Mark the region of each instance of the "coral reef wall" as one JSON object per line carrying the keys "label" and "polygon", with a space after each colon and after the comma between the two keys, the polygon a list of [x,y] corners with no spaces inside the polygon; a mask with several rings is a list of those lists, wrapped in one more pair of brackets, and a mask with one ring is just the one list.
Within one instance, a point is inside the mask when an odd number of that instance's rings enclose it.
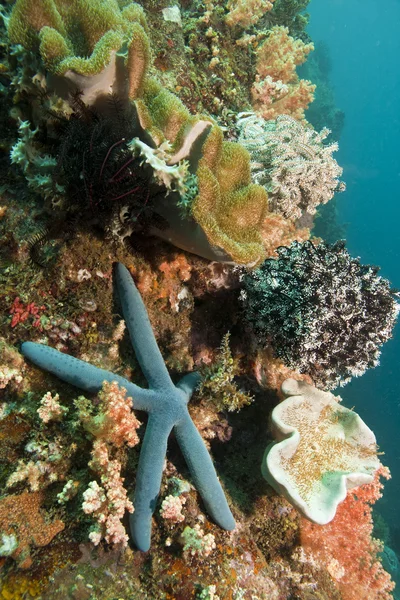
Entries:
{"label": "coral reef wall", "polygon": [[[295,506],[264,479],[261,468],[266,447],[276,438],[270,418],[290,380],[317,397],[327,388],[376,364],[380,345],[390,337],[397,312],[395,293],[374,268],[351,258],[343,246],[310,236],[316,210],[343,189],[333,139],[326,142],[334,108],[317,124],[306,111],[319,91],[311,69],[301,75],[296,68],[311,59],[314,47],[306,32],[308,0],[184,0],[179,4],[149,0],[138,3],[127,0],[15,0],[0,7],[0,507],[0,600],[63,599],[231,600],[390,599],[393,584],[380,559],[382,545],[372,537],[372,507],[389,472],[382,465],[372,436],[359,452],[367,456],[368,484],[342,493],[336,516],[325,526],[310,524]],[[142,553],[133,543],[128,522],[142,511],[134,490],[146,488],[148,470],[157,461],[161,482],[148,507],[152,531],[150,549]],[[137,340],[130,339],[136,315],[128,312],[125,294],[115,288],[115,263],[122,263],[145,305],[141,313],[147,334]],[[199,465],[199,457],[211,456],[220,485],[217,507],[201,498],[210,483]],[[360,421],[352,409],[335,410],[337,399],[332,399],[327,428]],[[354,323],[367,339],[363,363],[348,322]],[[32,346],[44,351],[44,370],[24,357]],[[306,454],[318,453],[318,435],[307,425]],[[171,421],[175,431],[154,443],[154,433]],[[96,390],[88,384],[98,372],[111,374]],[[160,409],[154,399],[171,397],[173,388],[178,409],[169,401]],[[356,552],[343,542],[351,533],[358,538]],[[315,347],[310,347],[314,320],[319,324]],[[344,292],[337,281],[344,272],[347,278]],[[219,511],[230,517],[218,526]],[[167,455],[158,460],[161,445]]]}

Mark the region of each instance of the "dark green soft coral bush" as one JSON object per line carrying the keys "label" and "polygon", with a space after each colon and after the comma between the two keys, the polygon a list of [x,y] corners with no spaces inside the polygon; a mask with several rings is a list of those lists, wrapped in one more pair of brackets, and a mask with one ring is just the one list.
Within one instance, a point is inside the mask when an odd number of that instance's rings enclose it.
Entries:
{"label": "dark green soft coral bush", "polygon": [[260,267],[244,276],[241,295],[245,310],[245,318],[251,326],[262,345],[271,344],[276,355],[290,367],[309,374],[317,385],[329,389],[348,383],[352,377],[362,375],[366,370],[379,364],[380,346],[391,337],[399,308],[388,280],[379,276],[377,267],[362,264],[348,254],[343,241],[339,241],[332,245],[322,242],[316,245],[309,241],[303,243],[293,242],[289,248],[282,247],[277,250],[278,258],[266,260]]}

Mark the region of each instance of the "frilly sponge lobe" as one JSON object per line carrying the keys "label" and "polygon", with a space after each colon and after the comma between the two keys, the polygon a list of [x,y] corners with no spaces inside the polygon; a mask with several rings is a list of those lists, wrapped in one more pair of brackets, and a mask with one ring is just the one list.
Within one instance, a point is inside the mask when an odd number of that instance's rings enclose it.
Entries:
{"label": "frilly sponge lobe", "polygon": [[275,407],[272,414],[272,422],[276,441],[268,446],[263,459],[262,470],[263,475],[273,488],[281,494],[307,518],[315,523],[323,525],[329,522],[334,518],[338,504],[344,500],[348,490],[363,484],[372,482],[374,474],[380,465],[376,450],[376,440],[373,433],[356,413],[338,404],[339,398],[328,392],[322,391],[304,382],[287,379],[282,386],[282,391],[287,398]]}

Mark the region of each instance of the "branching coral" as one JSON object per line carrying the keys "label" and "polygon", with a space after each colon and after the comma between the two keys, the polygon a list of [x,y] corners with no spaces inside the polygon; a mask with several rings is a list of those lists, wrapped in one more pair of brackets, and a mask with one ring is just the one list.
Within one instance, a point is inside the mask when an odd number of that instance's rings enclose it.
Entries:
{"label": "branching coral", "polygon": [[296,40],[289,35],[287,27],[273,27],[266,41],[260,47],[257,52],[257,71],[261,77],[271,76],[275,81],[279,80],[284,83],[288,83],[296,76],[295,71],[296,67],[306,61],[307,56],[313,49],[313,44],[305,44],[300,40]]}
{"label": "branching coral", "polygon": [[209,367],[205,367],[202,374],[204,378],[200,386],[199,391],[200,397],[206,397],[215,405],[218,410],[239,411],[242,407],[251,403],[253,399],[249,394],[239,389],[234,382],[234,377],[240,373],[239,364],[239,360],[232,357],[231,351],[229,345],[230,333],[224,335],[218,357]]}
{"label": "branching coral", "polygon": [[163,518],[169,520],[174,523],[184,522],[185,517],[181,512],[184,504],[186,503],[186,498],[181,496],[168,495],[164,499],[161,505],[160,514]]}
{"label": "branching coral", "polygon": [[118,544],[127,545],[128,537],[121,521],[126,511],[133,512],[133,505],[127,497],[127,492],[123,484],[124,480],[121,476],[122,465],[120,461],[112,458],[115,448],[122,448],[126,445],[130,447],[135,446],[139,441],[136,431],[140,424],[131,409],[132,405],[132,398],[127,397],[125,388],[119,386],[116,381],[109,382],[105,380],[98,395],[97,414],[93,414],[90,403],[83,397],[79,397],[75,403],[78,409],[79,418],[85,429],[94,436],[92,458],[89,465],[93,472],[99,477],[101,485],[95,480],[91,481],[83,494],[82,510],[87,514],[91,514],[96,520],[96,524],[91,530],[88,537],[97,546],[103,538],[110,544]]}
{"label": "branching coral", "polygon": [[46,424],[51,421],[61,421],[63,416],[68,412],[68,408],[67,408],[59,404],[59,394],[52,395],[49,391],[42,398],[40,403],[41,405],[37,411],[38,414],[41,420]]}
{"label": "branching coral", "polygon": [[287,366],[309,374],[317,385],[329,389],[346,384],[352,377],[362,375],[366,370],[379,364],[380,346],[391,337],[399,309],[388,280],[377,275],[378,268],[360,264],[360,260],[351,258],[341,241],[331,245],[321,243],[316,247],[311,241],[302,243],[293,242],[289,248],[277,249],[278,259],[267,259],[258,269],[244,276],[244,288],[242,292],[246,320],[252,327],[262,345],[271,344],[277,357],[281,358]]}
{"label": "branching coral", "polygon": [[273,119],[282,114],[288,114],[295,118],[300,120],[304,119],[304,111],[312,100],[315,87],[310,81],[299,79],[296,73],[296,67],[304,62],[308,54],[314,47],[312,43],[306,44],[300,40],[296,40],[289,35],[289,30],[285,27],[276,26],[271,29],[268,39],[257,49],[257,77],[252,89],[255,111],[266,119]]}
{"label": "branching coral", "polygon": [[42,439],[38,434],[25,445],[25,451],[29,457],[29,460],[20,459],[17,464],[15,470],[9,477],[6,484],[7,488],[12,487],[17,484],[24,481],[31,491],[38,491],[54,483],[63,479],[70,466],[70,457],[76,451],[76,446],[72,444],[69,448],[65,449],[63,444],[64,439],[61,435],[57,435],[53,440],[49,441]]}
{"label": "branching coral", "polygon": [[91,433],[95,438],[119,448],[126,444],[130,447],[134,447],[139,441],[136,431],[140,424],[132,410],[132,398],[127,396],[126,389],[119,386],[116,381],[109,382],[104,380],[101,390],[98,395],[97,414],[93,414],[88,409],[88,403],[85,398],[81,397],[76,401],[79,413],[79,417],[85,429]]}
{"label": "branching coral", "polygon": [[19,139],[12,148],[10,154],[11,163],[18,165],[22,170],[31,190],[42,195],[46,198],[53,195],[56,191],[60,193],[62,191],[62,187],[54,185],[52,177],[54,174],[57,161],[54,157],[47,155],[42,155],[35,145],[34,140],[35,135],[39,129],[32,131],[28,121],[19,121]]}
{"label": "branching coral", "polygon": [[226,17],[226,21],[229,26],[238,25],[243,28],[247,28],[251,25],[255,25],[264,14],[272,9],[274,0],[228,0],[227,7],[229,11]]}
{"label": "branching coral", "polygon": [[188,168],[188,161],[183,160],[177,164],[171,165],[167,165],[168,155],[168,151],[170,147],[169,142],[164,142],[155,150],[137,138],[133,138],[128,145],[133,154],[141,157],[143,163],[149,164],[153,170],[153,176],[157,183],[164,186],[167,190],[167,194],[172,190],[177,191],[180,195],[184,200],[187,190],[186,181],[189,177]]}
{"label": "branching coral", "polygon": [[23,382],[24,366],[16,349],[7,343],[4,338],[0,337],[0,390],[4,390],[8,386],[16,388],[23,387]]}
{"label": "branching coral", "polygon": [[317,205],[327,203],[333,196],[336,191],[343,191],[346,185],[338,180],[343,171],[331,154],[339,149],[337,143],[324,145],[324,141],[329,134],[329,130],[324,129],[319,133],[286,115],[281,115],[274,121],[266,121],[251,113],[240,113],[237,123],[239,140],[250,153],[253,181],[264,186],[268,193],[269,201],[273,210],[290,219],[299,219],[304,211],[315,215]]}
{"label": "branching coral", "polygon": [[183,545],[183,549],[185,553],[198,557],[199,559],[203,559],[209,556],[216,547],[215,538],[212,533],[205,534],[198,523],[192,528],[188,526],[183,530],[181,537],[181,541]]}
{"label": "branching coral", "polygon": [[97,546],[104,537],[107,543],[127,545],[128,541],[128,536],[121,521],[127,509],[131,514],[134,509],[132,503],[127,497],[127,492],[123,485],[124,479],[120,477],[121,463],[117,460],[111,460],[107,445],[103,440],[97,439],[93,444],[92,458],[89,464],[90,468],[100,477],[101,486],[95,481],[91,481],[87,489],[83,494],[82,510],[87,514],[92,514],[96,519],[97,523],[92,529],[89,535],[90,540]]}

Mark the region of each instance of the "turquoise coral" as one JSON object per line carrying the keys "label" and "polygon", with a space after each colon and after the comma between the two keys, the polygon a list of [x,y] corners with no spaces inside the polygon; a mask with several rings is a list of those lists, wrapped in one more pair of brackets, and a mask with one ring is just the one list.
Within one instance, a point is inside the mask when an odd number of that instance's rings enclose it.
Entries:
{"label": "turquoise coral", "polygon": [[21,352],[34,363],[65,381],[87,392],[98,392],[102,387],[103,381],[115,381],[124,387],[134,400],[134,408],[148,413],[149,417],[140,455],[135,490],[135,512],[130,517],[130,525],[133,541],[139,550],[146,551],[150,548],[151,521],[159,493],[169,434],[173,430],[191,473],[194,482],[210,515],[223,529],[232,530],[236,526],[208,451],[188,412],[187,405],[201,377],[196,373],[189,373],[175,385],[171,379],[155,339],[143,301],[128,271],[122,264],[118,263],[115,269],[115,279],[124,317],[137,358],[149,385],[148,389],[141,388],[122,377],[60,352],[45,345],[29,342],[22,343]]}

